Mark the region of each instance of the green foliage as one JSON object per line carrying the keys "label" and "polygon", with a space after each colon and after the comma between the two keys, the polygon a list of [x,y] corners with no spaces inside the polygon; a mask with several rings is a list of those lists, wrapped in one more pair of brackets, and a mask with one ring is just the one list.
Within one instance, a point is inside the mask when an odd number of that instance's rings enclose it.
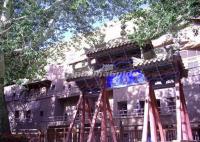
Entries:
{"label": "green foliage", "polygon": [[[144,0],[140,0],[137,4],[139,5],[137,9],[134,13],[130,13],[123,17],[123,19],[128,20],[135,19],[134,24],[136,25],[135,32],[129,36],[131,39],[141,44],[148,40],[154,39],[166,33],[171,33],[175,35],[176,34],[178,30],[182,28],[188,24],[188,18],[192,17],[196,17],[199,16],[200,2],[197,0],[183,0],[179,1],[169,0],[158,0],[160,1],[154,0],[148,1]],[[144,4],[146,4],[146,8],[144,8]]]}
{"label": "green foliage", "polygon": [[[1,29],[6,29],[9,27],[8,31],[0,35],[1,40],[0,41],[1,50],[5,53],[5,65],[6,69],[5,84],[8,84],[19,79],[24,78],[32,79],[33,77],[37,77],[37,75],[43,71],[42,67],[46,64],[43,64],[45,60],[45,52],[41,50],[39,52],[37,44],[40,38],[41,38],[45,28],[47,19],[42,18],[45,16],[41,16],[43,12],[42,8],[36,5],[37,4],[33,1],[30,0],[25,3],[16,2],[11,4],[10,0],[7,8],[8,8],[9,12],[7,18],[8,23],[1,25]],[[40,22],[36,23],[36,20],[40,20]],[[34,29],[37,27],[39,29]],[[37,26],[34,24],[38,24]]]}
{"label": "green foliage", "polygon": [[[163,34],[168,32],[176,34],[177,30],[181,28],[187,24],[187,19],[192,16],[193,17],[199,16],[200,10],[200,2],[197,0],[183,0],[179,1],[169,0],[134,0],[136,1],[126,0],[122,1],[118,0],[110,1],[104,0],[100,1],[80,0],[67,1],[47,0],[42,0],[38,1],[34,0],[27,0],[26,2],[19,0],[15,1],[9,0],[5,8],[4,5],[5,0],[1,2],[0,13],[0,18],[4,13],[7,21],[0,22],[0,50],[5,53],[6,73],[5,82],[6,84],[18,79],[25,78],[32,79],[44,74],[45,73],[43,68],[46,64],[47,55],[49,56],[53,55],[46,50],[49,45],[53,45],[61,39],[64,32],[69,31],[73,33],[87,33],[93,30],[92,25],[97,21],[101,22],[105,18],[111,19],[120,15],[127,14],[122,18],[125,20],[135,19],[134,24],[136,25],[135,32],[128,37],[141,44],[148,40],[153,39]],[[92,42],[96,39],[91,38]],[[20,48],[21,52],[17,52]]]}
{"label": "green foliage", "polygon": [[[43,67],[46,65],[47,56],[54,55],[45,49],[50,46],[54,46],[56,42],[57,44],[62,38],[62,34],[69,30],[72,33],[85,33],[93,31],[93,24],[98,21],[102,21],[104,19],[111,19],[116,16],[123,14],[125,12],[132,10],[132,6],[128,6],[122,11],[125,5],[116,0],[110,2],[106,0],[101,1],[83,0],[64,1],[56,0],[29,0],[25,1],[19,0],[3,0],[0,4],[1,4],[0,11],[0,18],[4,17],[7,21],[0,21],[0,50],[5,53],[5,60],[6,70],[5,83],[8,84],[12,82],[23,78],[32,79],[36,79],[44,74],[45,74]],[[5,6],[4,3],[7,1],[8,2]]]}

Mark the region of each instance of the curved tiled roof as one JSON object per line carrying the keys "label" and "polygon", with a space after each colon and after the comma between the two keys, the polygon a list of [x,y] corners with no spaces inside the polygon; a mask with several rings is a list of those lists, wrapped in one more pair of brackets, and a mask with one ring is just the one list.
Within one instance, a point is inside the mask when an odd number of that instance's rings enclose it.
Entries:
{"label": "curved tiled roof", "polygon": [[137,44],[132,41],[126,38],[117,38],[112,40],[111,40],[106,43],[99,44],[94,47],[93,49],[86,51],[86,55],[90,55],[98,52],[105,51],[116,48],[121,48],[126,46],[127,47],[128,45],[132,46],[130,45],[135,45]]}
{"label": "curved tiled roof", "polygon": [[[164,63],[168,63],[168,64],[172,62],[173,62],[174,59],[178,59],[179,58],[180,60],[180,56],[178,55],[170,55],[172,56],[167,55],[163,55],[163,56],[156,57],[148,60],[143,60],[142,62],[134,63],[132,67],[127,69],[127,71],[139,69],[143,70],[144,69],[148,68],[148,67]],[[123,72],[126,70],[124,69],[120,70],[105,71],[99,70],[91,72],[86,72],[88,71],[82,72],[71,74],[69,74],[66,76],[67,80],[73,80],[82,79],[80,78],[85,79],[95,77],[100,77],[104,74],[109,73],[114,73]],[[184,68],[183,64],[182,67]]]}
{"label": "curved tiled roof", "polygon": [[32,82],[27,83],[23,85],[24,87],[31,88],[35,88],[44,86],[49,87],[50,87],[51,83],[51,81],[46,79],[47,80],[40,80]]}

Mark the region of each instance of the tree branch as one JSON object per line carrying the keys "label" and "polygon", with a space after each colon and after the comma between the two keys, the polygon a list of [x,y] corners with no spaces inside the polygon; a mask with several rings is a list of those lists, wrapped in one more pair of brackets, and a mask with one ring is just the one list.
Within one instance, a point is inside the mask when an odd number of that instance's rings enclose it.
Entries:
{"label": "tree branch", "polygon": [[1,32],[0,31],[0,35],[2,35],[10,30],[12,26],[10,26],[10,27],[6,29]]}
{"label": "tree branch", "polygon": [[5,27],[9,24],[13,23],[13,22],[21,20],[26,18],[28,16],[20,16],[22,17],[18,17],[16,18],[10,19],[4,22],[3,25]]}

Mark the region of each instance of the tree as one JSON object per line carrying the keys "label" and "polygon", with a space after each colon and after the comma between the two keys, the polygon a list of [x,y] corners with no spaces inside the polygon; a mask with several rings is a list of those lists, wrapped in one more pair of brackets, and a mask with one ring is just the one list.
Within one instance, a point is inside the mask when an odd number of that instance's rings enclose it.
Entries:
{"label": "tree", "polygon": [[0,46],[2,47],[0,50],[5,53],[6,71],[5,82],[10,84],[13,80],[17,80],[21,78],[27,78],[29,79],[37,76],[39,66],[46,65],[44,60],[49,53],[45,49],[50,46],[52,46],[60,40],[63,36],[66,31],[70,31],[72,33],[84,33],[89,32],[93,30],[93,25],[95,22],[104,20],[105,18],[112,19],[112,18],[130,11],[134,8],[130,5],[129,7],[127,3],[118,2],[117,0],[112,2],[104,1],[99,2],[95,1],[83,0],[75,0],[71,1],[59,0],[29,0],[25,2],[20,0],[5,0],[1,2],[2,7],[0,9],[0,20],[1,18],[0,27]]}
{"label": "tree", "polygon": [[[90,0],[29,0],[25,1],[21,0],[2,0],[0,3],[0,53],[4,53],[5,59],[5,74],[3,82],[6,84],[15,83],[24,78],[30,79],[37,78],[45,73],[43,68],[46,64],[46,60],[47,56],[52,56],[47,47],[53,46],[61,40],[65,32],[78,33],[87,33],[93,30],[93,24],[98,21],[100,22],[106,19],[111,19],[114,17],[118,17],[125,14],[122,19],[125,20],[129,20],[133,18],[137,19],[136,23],[138,26],[135,31],[130,37],[141,44],[145,40],[155,38],[161,34],[178,28],[173,26],[174,24],[178,25],[190,16],[194,16],[199,14],[199,0],[188,0],[174,1],[170,0],[166,1],[162,0],[122,0],[124,1],[116,0],[111,1],[105,0],[98,1]],[[7,120],[7,113],[5,109],[5,101],[3,97],[0,97],[0,132],[7,132],[10,130],[6,125],[4,130],[1,128],[2,120]],[[2,86],[0,95],[3,96],[3,89]],[[146,4],[148,8],[144,9],[144,4]]]}
{"label": "tree", "polygon": [[[51,57],[51,53],[46,49],[51,46],[58,42],[63,36],[66,31],[70,31],[72,33],[76,33],[80,32],[82,33],[91,31],[93,28],[92,24],[97,21],[101,21],[106,18],[110,19],[118,16],[124,13],[130,12],[133,8],[127,1],[122,2],[117,0],[111,1],[104,0],[100,1],[86,0],[75,0],[71,1],[67,0],[29,0],[25,1],[21,0],[2,0],[0,3],[0,52],[4,53],[5,59],[5,75],[3,79],[4,85],[19,82],[19,80],[25,78],[30,79],[37,78],[45,73],[43,68],[46,64],[47,55]],[[1,86],[0,109],[0,132],[9,132],[8,124],[3,128],[2,122],[5,120],[8,121],[7,116],[7,112],[5,106],[5,101],[3,97],[3,89]]]}
{"label": "tree", "polygon": [[171,0],[138,0],[137,3],[138,6],[134,12],[124,15],[122,19],[125,20],[136,19],[138,19],[133,21],[136,26],[134,33],[130,34],[129,37],[133,40],[141,44],[148,40],[150,40],[155,39],[164,34],[169,33],[170,33],[176,37],[176,33],[181,29],[185,27],[190,23],[189,19],[192,17],[196,17],[200,16],[200,1],[198,0],[181,0],[177,1]]}
{"label": "tree", "polygon": [[8,116],[7,115],[7,111],[5,101],[2,100],[5,100],[5,96],[3,95],[4,79],[5,70],[4,59],[4,55],[0,53],[0,101],[1,99],[0,104],[0,108],[1,106],[0,113],[1,117],[0,124],[0,128],[1,130],[0,135],[2,131],[3,132],[8,132],[9,134],[9,124],[8,117],[2,117],[2,115]]}

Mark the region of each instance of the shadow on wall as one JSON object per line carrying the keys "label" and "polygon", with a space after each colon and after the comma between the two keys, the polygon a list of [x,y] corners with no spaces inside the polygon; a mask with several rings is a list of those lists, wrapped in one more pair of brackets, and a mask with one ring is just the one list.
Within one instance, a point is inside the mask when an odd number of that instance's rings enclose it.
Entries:
{"label": "shadow on wall", "polygon": [[200,75],[194,75],[187,78],[187,79],[183,81],[184,85],[184,92],[186,100],[188,112],[190,117],[190,121],[195,122],[195,121],[199,121],[200,115],[200,104],[199,106],[200,100]]}

